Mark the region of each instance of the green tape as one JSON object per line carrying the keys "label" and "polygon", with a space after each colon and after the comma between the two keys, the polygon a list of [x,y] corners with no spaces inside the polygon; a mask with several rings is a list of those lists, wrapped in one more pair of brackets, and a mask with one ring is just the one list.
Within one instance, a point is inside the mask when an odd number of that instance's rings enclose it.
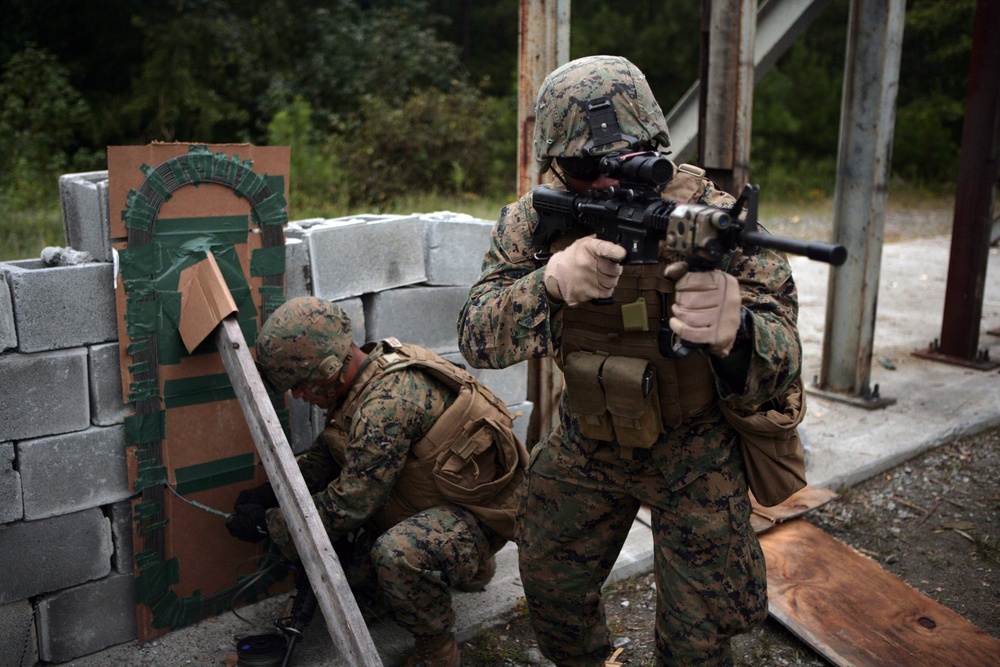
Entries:
{"label": "green tape", "polygon": [[207,403],[235,398],[235,392],[226,373],[165,381],[163,392],[164,405],[167,409]]}
{"label": "green tape", "polygon": [[282,191],[276,192],[258,203],[252,210],[252,216],[257,225],[261,227],[265,226],[276,225],[284,226],[288,221],[287,214],[287,202],[284,196],[282,187]]}
{"label": "green tape", "polygon": [[142,164],[140,169],[147,175],[143,185],[147,186],[159,195],[165,203],[171,199],[171,193],[163,179],[155,170],[147,164]]}
{"label": "green tape", "polygon": [[188,243],[194,238],[211,238],[211,245],[231,245],[247,243],[249,231],[249,223],[247,215],[231,215],[227,216],[213,216],[157,220],[155,234],[156,240],[175,253]]}
{"label": "green tape", "polygon": [[163,411],[158,411],[153,413],[131,415],[124,418],[125,439],[126,445],[137,445],[145,443],[161,441],[165,436],[165,415]]}
{"label": "green tape", "polygon": [[170,586],[179,582],[179,561],[176,557],[164,562],[160,562],[160,557],[149,551],[136,555],[136,562],[138,566],[141,562],[141,572],[137,575],[135,585],[137,603],[143,603],[152,606],[157,600],[161,600],[174,594],[169,590]]}
{"label": "green tape", "polygon": [[262,248],[254,250],[251,255],[250,270],[251,276],[283,275],[285,271],[286,254],[284,245],[270,248]]}
{"label": "green tape", "polygon": [[143,501],[135,504],[133,508],[133,520],[138,521],[142,520],[146,521],[158,518],[162,513],[162,504],[155,501]]}
{"label": "green tape", "polygon": [[246,453],[213,461],[175,469],[176,490],[181,496],[244,481],[253,481],[255,463],[253,453]]}
{"label": "green tape", "polygon": [[137,403],[143,400],[159,397],[158,386],[155,380],[132,381],[129,385],[128,401],[132,403]]}
{"label": "green tape", "polygon": [[152,460],[148,460],[144,461],[140,460],[138,466],[138,471],[134,483],[134,491],[141,491],[153,487],[165,485],[167,482],[167,474],[166,467]]}

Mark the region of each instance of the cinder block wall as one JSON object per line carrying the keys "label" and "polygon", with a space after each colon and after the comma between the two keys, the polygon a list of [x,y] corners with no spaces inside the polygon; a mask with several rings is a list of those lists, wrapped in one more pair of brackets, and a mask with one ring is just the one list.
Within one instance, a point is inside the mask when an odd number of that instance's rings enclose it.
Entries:
{"label": "cinder block wall", "polygon": [[[124,417],[133,411],[122,403],[114,293],[114,264],[110,238],[107,171],[64,175],[59,181],[66,246],[91,253],[93,263],[51,268],[37,259],[0,263],[0,647],[10,664],[61,663],[136,638],[131,519],[123,428]],[[492,223],[459,214],[445,212],[404,216],[366,216],[329,220],[300,220],[288,225],[286,251],[286,295],[313,295],[339,303],[353,319],[357,344],[390,336],[420,344],[456,362],[464,362],[458,350],[456,321],[469,287],[478,276]],[[527,401],[526,364],[503,370],[472,370],[520,416],[514,423],[524,438],[532,407]],[[295,400],[291,407],[291,444],[296,453],[305,450],[322,427],[322,412]]]}

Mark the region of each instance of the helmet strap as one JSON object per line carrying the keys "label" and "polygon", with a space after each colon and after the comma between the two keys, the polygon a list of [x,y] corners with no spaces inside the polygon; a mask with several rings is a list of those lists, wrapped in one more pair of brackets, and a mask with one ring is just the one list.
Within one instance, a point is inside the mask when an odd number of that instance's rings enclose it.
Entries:
{"label": "helmet strap", "polygon": [[603,154],[609,151],[595,151],[603,146],[623,142],[627,143],[630,147],[635,145],[640,141],[635,137],[622,134],[619,125],[615,109],[609,97],[603,96],[586,102],[587,118],[591,133],[591,140],[583,147],[583,156]]}

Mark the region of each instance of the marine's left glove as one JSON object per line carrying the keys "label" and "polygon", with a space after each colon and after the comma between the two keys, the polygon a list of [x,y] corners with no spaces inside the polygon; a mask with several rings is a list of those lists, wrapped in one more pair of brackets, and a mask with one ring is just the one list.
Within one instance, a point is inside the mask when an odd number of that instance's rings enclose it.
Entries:
{"label": "marine's left glove", "polygon": [[705,345],[709,352],[723,358],[732,350],[741,321],[741,295],[738,281],[734,276],[719,270],[689,272],[686,262],[678,262],[668,266],[665,272],[666,277],[676,280],[675,299],[669,324],[672,331],[684,341]]}
{"label": "marine's left glove", "polygon": [[268,536],[266,524],[266,510],[263,506],[256,504],[243,504],[238,507],[235,513],[229,516],[226,521],[226,526],[231,535],[243,541],[258,543]]}

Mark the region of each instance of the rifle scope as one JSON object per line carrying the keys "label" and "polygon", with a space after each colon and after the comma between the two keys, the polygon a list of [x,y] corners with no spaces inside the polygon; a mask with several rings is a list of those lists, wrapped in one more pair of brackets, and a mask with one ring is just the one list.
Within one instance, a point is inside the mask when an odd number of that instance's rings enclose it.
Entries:
{"label": "rifle scope", "polygon": [[641,183],[645,185],[660,186],[669,182],[674,177],[674,166],[669,160],[652,151],[620,155],[614,154],[602,158],[599,163],[600,171],[607,177],[630,183]]}

